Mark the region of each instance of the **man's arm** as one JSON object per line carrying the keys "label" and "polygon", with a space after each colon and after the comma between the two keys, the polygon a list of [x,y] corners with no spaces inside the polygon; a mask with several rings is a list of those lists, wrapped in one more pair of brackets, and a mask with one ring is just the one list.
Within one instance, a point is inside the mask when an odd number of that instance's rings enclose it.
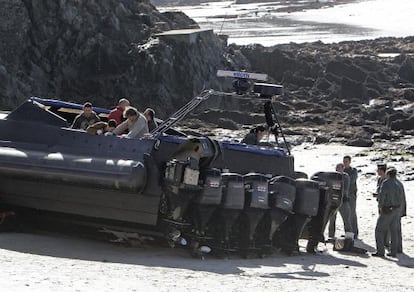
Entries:
{"label": "man's arm", "polygon": [[406,216],[406,201],[405,190],[403,185],[399,180],[399,184],[401,187],[402,192],[401,205],[401,217],[402,217]]}
{"label": "man's arm", "polygon": [[112,133],[116,135],[119,135],[125,132],[128,128],[128,122],[127,120],[125,121],[120,124],[114,129]]}
{"label": "man's arm", "polygon": [[379,208],[383,207],[388,193],[388,184],[384,182],[381,187],[378,196],[378,204]]}

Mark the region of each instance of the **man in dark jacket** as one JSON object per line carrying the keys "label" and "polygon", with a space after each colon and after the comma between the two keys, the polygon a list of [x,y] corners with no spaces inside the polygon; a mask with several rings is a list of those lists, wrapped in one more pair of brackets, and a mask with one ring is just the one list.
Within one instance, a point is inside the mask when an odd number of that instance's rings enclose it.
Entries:
{"label": "man in dark jacket", "polygon": [[[336,171],[342,173],[343,177],[343,197],[341,206],[338,210],[343,220],[344,226],[344,231],[349,234],[349,233],[353,233],[352,227],[350,219],[350,214],[351,214],[349,202],[349,193],[350,179],[348,174],[344,172],[344,166],[341,162],[336,167]],[[328,226],[329,233],[328,233],[331,240],[333,240],[335,236],[336,222],[337,211],[330,217],[329,224],[329,228]]]}
{"label": "man in dark jacket", "polygon": [[[376,192],[372,195],[375,197],[377,197],[380,191],[382,184],[387,178],[386,172],[387,168],[387,165],[384,163],[378,163],[377,166],[377,174],[378,176],[377,181]],[[390,233],[391,232],[387,231],[385,237],[384,245],[388,248],[390,247],[391,238]],[[378,197],[377,200],[378,202]]]}
{"label": "man in dark jacket", "polygon": [[254,128],[243,138],[244,139],[240,142],[243,143],[251,145],[258,145],[260,140],[266,135],[266,128],[263,126],[258,126]]}
{"label": "man in dark jacket", "polygon": [[376,191],[374,194],[374,196],[377,196],[379,192],[383,182],[385,181],[386,177],[386,173],[387,165],[384,163],[380,163],[378,164],[377,165],[377,176],[378,174],[377,182],[377,186]]}
{"label": "man in dark jacket", "polygon": [[377,252],[371,255],[383,257],[385,253],[384,241],[387,230],[390,230],[391,236],[391,251],[387,255],[392,257],[396,257],[399,243],[398,240],[398,222],[401,216],[401,208],[403,195],[403,191],[400,184],[396,180],[396,168],[388,168],[386,173],[388,178],[382,184],[378,198],[378,205],[380,212],[375,231],[375,236]]}
{"label": "man in dark jacket", "polygon": [[153,109],[149,108],[147,108],[143,113],[147,121],[148,125],[149,132],[150,132],[156,128],[158,126],[155,120],[155,111]]}
{"label": "man in dark jacket", "polygon": [[83,112],[77,116],[74,120],[72,125],[71,128],[76,129],[80,129],[85,130],[91,125],[95,123],[100,121],[100,119],[97,115],[93,110],[92,105],[90,102],[86,102],[83,106]]}
{"label": "man in dark jacket", "polygon": [[358,175],[357,170],[356,168],[351,167],[351,156],[347,155],[343,157],[344,171],[345,172],[349,175],[350,180],[349,195],[350,215],[350,220],[353,232],[356,240],[358,237],[358,226],[356,210],[357,192],[357,179]]}
{"label": "man in dark jacket", "polygon": [[396,181],[399,186],[400,186],[401,190],[401,196],[402,194],[401,200],[401,204],[400,215],[398,219],[397,228],[397,238],[398,240],[397,253],[403,253],[402,240],[402,239],[401,218],[406,216],[406,201],[405,190],[403,185],[401,181],[396,178]]}

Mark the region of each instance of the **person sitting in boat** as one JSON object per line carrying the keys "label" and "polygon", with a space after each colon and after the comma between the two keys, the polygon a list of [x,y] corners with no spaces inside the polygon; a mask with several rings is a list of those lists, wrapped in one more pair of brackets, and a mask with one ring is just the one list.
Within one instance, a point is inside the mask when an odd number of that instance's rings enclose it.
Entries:
{"label": "person sitting in boat", "polygon": [[267,130],[265,126],[264,126],[261,125],[254,128],[245,136],[241,142],[242,143],[253,145],[258,145],[261,139],[267,134]]}
{"label": "person sitting in boat", "polygon": [[147,119],[148,127],[150,132],[158,126],[155,120],[154,119],[155,115],[155,111],[153,109],[149,108],[147,108],[143,113],[146,119]]}
{"label": "person sitting in boat", "polygon": [[71,127],[71,128],[76,129],[80,129],[85,130],[91,125],[95,123],[100,121],[100,119],[97,114],[93,111],[92,105],[90,102],[86,102],[83,106],[83,110],[82,113],[76,116]]}
{"label": "person sitting in boat", "polygon": [[[126,138],[140,138],[150,131],[148,131],[148,126],[147,121],[145,117],[142,113],[139,113],[137,109],[132,106],[125,111],[125,115],[127,119],[115,128],[112,133],[115,135],[121,135]],[[127,134],[122,134],[126,131],[128,131]]]}
{"label": "person sitting in boat", "polygon": [[121,124],[124,120],[124,112],[126,108],[130,106],[130,102],[127,99],[123,98],[118,101],[118,106],[110,111],[108,118],[109,119],[113,119],[116,121],[117,125]]}
{"label": "person sitting in boat", "polygon": [[86,129],[87,133],[94,135],[108,135],[112,134],[112,131],[116,128],[117,124],[115,120],[114,119],[110,119],[107,123],[102,121],[96,123],[90,126]]}

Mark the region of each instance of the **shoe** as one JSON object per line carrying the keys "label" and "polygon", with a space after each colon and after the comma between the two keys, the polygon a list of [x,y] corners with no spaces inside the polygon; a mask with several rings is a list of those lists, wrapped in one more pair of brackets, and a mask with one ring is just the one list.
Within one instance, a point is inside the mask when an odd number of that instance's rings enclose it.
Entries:
{"label": "shoe", "polygon": [[396,258],[398,256],[394,253],[387,253],[387,256]]}
{"label": "shoe", "polygon": [[329,237],[326,241],[326,243],[335,243],[335,238],[333,237]]}
{"label": "shoe", "polygon": [[378,257],[384,257],[384,254],[374,253],[372,254],[371,255],[371,256]]}

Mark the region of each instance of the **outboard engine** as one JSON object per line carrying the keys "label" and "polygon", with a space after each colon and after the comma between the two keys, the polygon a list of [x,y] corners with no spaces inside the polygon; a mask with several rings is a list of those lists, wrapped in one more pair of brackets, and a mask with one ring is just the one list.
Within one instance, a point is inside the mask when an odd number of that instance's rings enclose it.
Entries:
{"label": "outboard engine", "polygon": [[216,248],[226,251],[232,251],[234,248],[231,243],[233,228],[243,209],[245,200],[243,176],[236,173],[222,173],[221,177],[223,186],[222,191],[222,200],[214,225],[217,230],[215,236],[219,241],[219,246]]}
{"label": "outboard engine", "polygon": [[256,248],[255,243],[255,234],[256,228],[263,217],[265,213],[265,210],[269,209],[268,199],[269,191],[269,179],[266,175],[258,173],[249,173],[244,176],[245,198],[244,208],[241,219],[240,234],[240,247],[243,254],[247,256],[248,251]]}
{"label": "outboard engine", "polygon": [[258,227],[258,239],[256,240],[257,244],[262,250],[264,254],[273,252],[273,236],[280,226],[288,217],[292,213],[296,194],[296,187],[294,179],[284,176],[278,176],[272,178],[269,183],[269,210],[267,210],[261,222]]}
{"label": "outboard engine", "polygon": [[[164,193],[161,199],[160,212],[164,215],[161,223],[167,226],[164,227],[170,244],[179,240],[182,232],[188,230],[191,224],[184,220],[184,216],[190,213],[187,210],[190,203],[194,202],[193,199],[195,195],[199,195],[203,191],[204,185],[199,183],[200,175],[200,170],[205,171],[209,169],[209,162],[216,154],[216,149],[212,141],[206,138],[192,138],[181,144],[172,156],[172,159],[166,163],[165,174],[163,187]],[[204,199],[208,198],[205,195]]]}
{"label": "outboard engine", "polygon": [[166,230],[167,234],[166,235],[171,246],[180,239],[182,230],[190,225],[183,222],[183,216],[196,191],[201,190],[198,184],[199,178],[198,161],[190,157],[186,160],[173,159],[167,163],[165,173],[165,204],[167,205],[165,213],[166,217],[163,222],[167,224]]}
{"label": "outboard engine", "polygon": [[320,197],[318,214],[310,222],[308,226],[309,234],[307,249],[307,252],[314,253],[319,242],[324,242],[323,232],[332,214],[339,208],[342,203],[343,191],[343,175],[338,172],[318,172],[311,177],[312,180],[317,181],[319,185]]}
{"label": "outboard engine", "polygon": [[295,251],[299,252],[299,248],[298,241],[301,236],[305,226],[310,221],[312,216],[316,216],[318,214],[318,210],[320,198],[319,189],[319,185],[316,181],[300,178],[295,180],[296,190],[295,201],[293,207],[293,214],[290,214],[285,222],[280,227],[279,231],[275,233],[274,239],[274,245],[283,251],[289,254]]}
{"label": "outboard engine", "polygon": [[198,162],[194,159],[190,158],[185,161],[174,159],[167,163],[165,174],[168,189],[170,196],[169,195],[171,210],[171,218],[175,220],[182,218],[183,213],[187,206],[189,204],[195,190],[199,190],[198,182],[199,178]]}
{"label": "outboard engine", "polygon": [[206,237],[206,228],[213,214],[219,207],[222,201],[223,189],[221,175],[221,171],[218,169],[212,168],[214,169],[208,169],[201,172],[199,184],[201,189],[194,197],[189,212],[192,219],[194,229],[192,234],[193,238],[193,243],[192,245],[193,251],[195,253],[200,243],[208,241],[209,238]]}

